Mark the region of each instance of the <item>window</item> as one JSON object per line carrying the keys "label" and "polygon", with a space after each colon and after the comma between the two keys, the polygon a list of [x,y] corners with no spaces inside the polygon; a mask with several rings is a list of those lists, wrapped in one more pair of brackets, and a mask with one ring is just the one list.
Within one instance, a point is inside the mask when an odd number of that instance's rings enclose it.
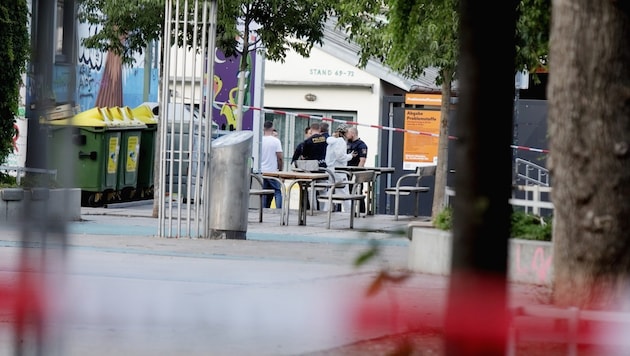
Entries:
{"label": "window", "polygon": [[[285,169],[290,163],[295,148],[300,142],[304,140],[304,129],[314,122],[322,122],[322,120],[315,117],[322,117],[337,120],[349,121],[356,122],[356,112],[342,112],[320,111],[299,111],[300,117],[293,115],[286,115],[275,113],[265,113],[264,121],[272,121],[274,126],[278,131],[283,145]],[[340,123],[335,121],[330,123],[329,133],[332,133]],[[312,116],[306,119],[305,115]],[[276,109],[282,112],[283,109]]]}

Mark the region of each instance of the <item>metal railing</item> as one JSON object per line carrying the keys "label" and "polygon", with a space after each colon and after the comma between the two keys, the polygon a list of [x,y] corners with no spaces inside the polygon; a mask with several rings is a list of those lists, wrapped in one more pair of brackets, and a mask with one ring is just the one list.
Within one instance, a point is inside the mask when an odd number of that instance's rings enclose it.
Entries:
{"label": "metal railing", "polygon": [[[541,215],[541,209],[547,209],[552,211],[554,207],[550,199],[551,187],[539,185],[516,185],[514,189],[513,197],[509,200],[510,204],[524,208],[525,212],[537,215]],[[518,194],[518,192],[524,192],[524,194]]]}
{"label": "metal railing", "polygon": [[[512,312],[512,321],[510,326],[507,356],[515,356],[519,342],[533,342],[566,344],[566,355],[573,356],[578,355],[578,345],[591,345],[606,346],[608,351],[616,355],[626,354],[630,343],[627,337],[630,327],[630,313],[609,311],[581,310],[575,307],[563,308],[551,306],[523,306],[515,308]],[[585,323],[589,324],[590,328],[584,328]]]}
{"label": "metal railing", "polygon": [[516,158],[514,163],[515,177],[515,184],[520,183],[521,180],[527,185],[540,185],[548,187],[550,186],[550,180],[549,171],[545,168],[541,166],[520,158]]}
{"label": "metal railing", "polygon": [[0,166],[0,171],[4,171],[11,175],[14,171],[16,179],[16,182],[19,186],[21,183],[21,179],[25,176],[27,172],[33,173],[46,174],[50,175],[52,179],[56,180],[57,176],[57,169],[53,170],[34,168],[15,166],[5,166]]}
{"label": "metal railing", "polygon": [[[511,205],[524,208],[525,212],[539,215],[546,210],[553,212],[554,207],[550,197],[552,188],[547,186],[537,185],[518,185],[514,187],[513,196],[508,200]],[[446,205],[451,207],[452,203],[451,201],[455,196],[455,188],[447,186],[445,189]],[[517,192],[523,192],[520,194]]]}

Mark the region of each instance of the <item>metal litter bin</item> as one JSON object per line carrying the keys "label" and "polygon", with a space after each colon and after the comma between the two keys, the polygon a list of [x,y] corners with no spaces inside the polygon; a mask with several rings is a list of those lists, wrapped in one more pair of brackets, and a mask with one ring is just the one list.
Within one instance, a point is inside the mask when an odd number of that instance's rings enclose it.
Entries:
{"label": "metal litter bin", "polygon": [[209,237],[213,239],[246,239],[246,235],[248,220],[249,198],[249,182],[250,174],[249,159],[252,153],[253,139],[253,131],[234,131],[218,138],[212,142],[212,151],[210,175],[210,198],[211,202],[209,227],[210,231]]}

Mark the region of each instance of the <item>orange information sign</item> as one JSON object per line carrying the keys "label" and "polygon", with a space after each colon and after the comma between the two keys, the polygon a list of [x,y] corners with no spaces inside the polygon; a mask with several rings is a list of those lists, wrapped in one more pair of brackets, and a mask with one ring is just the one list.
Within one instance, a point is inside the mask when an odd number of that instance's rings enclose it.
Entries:
{"label": "orange information sign", "polygon": [[403,155],[403,170],[413,170],[419,166],[437,165],[438,147],[441,115],[439,110],[405,109],[405,130],[417,131],[422,134],[404,132]]}
{"label": "orange information sign", "polygon": [[405,97],[405,104],[410,105],[414,105],[435,106],[440,107],[441,105],[442,98],[440,94],[429,94],[411,93],[407,93]]}

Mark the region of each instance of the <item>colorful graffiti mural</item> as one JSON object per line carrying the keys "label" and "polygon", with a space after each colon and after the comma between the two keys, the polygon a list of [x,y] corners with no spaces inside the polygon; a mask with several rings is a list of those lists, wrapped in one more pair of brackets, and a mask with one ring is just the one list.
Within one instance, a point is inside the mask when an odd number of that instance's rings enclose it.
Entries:
{"label": "colorful graffiti mural", "polygon": [[[245,75],[245,81],[244,92],[245,90],[244,106],[251,106],[255,91],[253,83],[256,71],[255,64],[256,52],[249,52],[247,59],[247,63],[248,69],[239,74],[240,56],[225,57],[220,50],[216,50],[214,67],[213,90],[213,119],[219,126],[221,130],[234,130],[236,127],[236,116],[239,75]],[[249,109],[244,109],[243,114],[243,123],[242,128],[245,130],[251,130],[253,126],[253,111]],[[207,76],[203,79],[207,82]]]}
{"label": "colorful graffiti mural", "polygon": [[[78,23],[78,38],[77,85],[76,102],[82,111],[94,108],[103,77],[107,54],[97,50],[85,48],[81,43],[80,39],[96,33],[97,28],[91,25]],[[122,73],[123,106],[134,107],[145,101],[157,101],[157,96],[159,81],[159,71],[158,58],[154,54],[157,44],[153,44],[153,51],[149,51],[135,55],[135,63],[131,66],[123,66]],[[145,88],[145,70],[150,70],[149,88]],[[145,55],[151,55],[149,65],[145,66]],[[148,93],[148,99],[144,101],[145,89]]]}

